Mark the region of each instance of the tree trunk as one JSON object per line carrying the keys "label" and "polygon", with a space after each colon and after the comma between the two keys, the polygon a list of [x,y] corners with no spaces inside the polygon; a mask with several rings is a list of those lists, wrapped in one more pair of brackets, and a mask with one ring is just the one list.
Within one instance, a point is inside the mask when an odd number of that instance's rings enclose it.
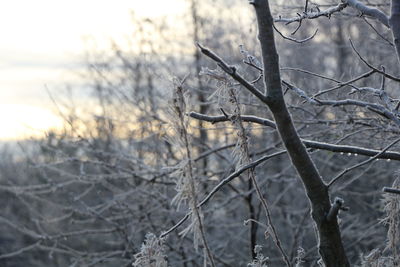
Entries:
{"label": "tree trunk", "polygon": [[400,62],[400,0],[392,0],[391,5],[391,15],[389,19],[389,22],[393,36],[394,43],[396,50],[399,64]]}
{"label": "tree trunk", "polygon": [[266,95],[265,102],[273,114],[277,127],[278,131],[290,157],[293,165],[297,171],[305,187],[312,209],[312,217],[315,222],[319,237],[319,252],[324,262],[327,267],[343,267],[350,266],[344,250],[336,217],[330,220],[326,219],[331,207],[330,199],[327,186],[323,181],[305,147],[299,137],[285,103],[282,91],[279,64],[279,57],[275,47],[273,27],[273,19],[269,8],[269,4],[267,0],[255,0],[251,2],[254,6],[257,18],[259,33],[258,37],[261,45],[264,70],[264,85],[266,89]]}

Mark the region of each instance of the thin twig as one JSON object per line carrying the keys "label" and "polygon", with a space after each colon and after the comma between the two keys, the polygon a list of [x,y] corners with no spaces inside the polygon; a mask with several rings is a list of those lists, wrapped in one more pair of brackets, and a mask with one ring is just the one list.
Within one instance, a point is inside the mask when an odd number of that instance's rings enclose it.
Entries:
{"label": "thin twig", "polygon": [[[234,116],[229,116],[225,113],[225,117],[229,118],[235,124],[238,129],[238,134],[239,138],[238,142],[240,142],[240,148],[243,155],[240,160],[246,163],[250,163],[250,156],[248,140],[246,130],[241,119],[241,114],[239,101],[233,88],[230,88],[229,91],[231,102],[233,102],[235,111]],[[289,259],[281,244],[280,240],[275,227],[273,223],[271,213],[267,202],[262,193],[256,178],[254,167],[248,170],[248,176],[254,186],[256,190],[257,196],[261,203],[265,213],[269,227],[272,231],[268,231],[272,236],[276,246],[280,252],[283,259],[286,264],[286,266],[291,267]]]}
{"label": "thin twig", "polygon": [[[270,159],[275,157],[286,153],[286,151],[280,151],[273,154],[267,155],[266,155],[240,168],[236,171],[225,178],[221,181],[220,181],[218,185],[214,187],[202,201],[198,204],[198,208],[202,206],[208,202],[222,187],[230,182],[235,178],[239,176],[244,172],[249,169],[257,167],[260,164]],[[189,217],[191,213],[192,212],[189,212],[176,224],[172,227],[166,231],[161,234],[160,237],[162,238],[166,236],[175,230],[185,222]]]}
{"label": "thin twig", "polygon": [[316,31],[310,36],[304,39],[300,40],[298,40],[294,38],[288,37],[286,36],[277,29],[273,23],[273,27],[278,34],[283,38],[287,40],[292,41],[296,43],[304,43],[314,38],[316,35],[318,31],[318,29],[316,29]]}
{"label": "thin twig", "polygon": [[244,79],[241,75],[237,73],[237,71],[235,67],[229,65],[217,55],[214,52],[198,43],[197,45],[202,53],[216,62],[219,67],[248,90],[263,102],[265,101],[266,96],[255,87],[249,82]]}
{"label": "thin twig", "polygon": [[[361,147],[345,145],[339,145],[328,143],[303,139],[302,138],[303,143],[307,148],[311,148],[330,151],[332,152],[357,154],[372,157],[377,156],[382,159],[388,159],[400,161],[400,153],[393,151],[387,151],[382,154],[380,150],[370,149]],[[194,112],[190,112],[189,116],[193,118],[206,121],[212,123],[225,122],[230,120],[224,116],[211,116]],[[266,126],[276,129],[276,124],[272,121],[267,119],[254,116],[246,115],[242,115],[241,118],[243,121],[255,123]]]}
{"label": "thin twig", "polygon": [[347,5],[346,3],[341,3],[336,6],[332,7],[331,7],[323,11],[311,12],[305,12],[302,14],[296,17],[290,18],[285,18],[279,17],[274,19],[274,22],[282,22],[288,24],[295,22],[299,22],[305,19],[315,19],[322,16],[329,17],[333,14],[341,11],[348,6]]}
{"label": "thin twig", "polygon": [[383,71],[378,68],[375,67],[368,62],[363,58],[359,52],[355,47],[351,39],[349,39],[351,46],[353,50],[357,55],[363,63],[365,63],[368,67],[376,72],[377,72],[392,80],[399,82],[400,82],[400,78],[390,75]]}
{"label": "thin twig", "polygon": [[323,94],[328,93],[335,90],[339,89],[347,85],[351,85],[350,84],[362,79],[370,76],[376,72],[374,69],[371,70],[354,78],[345,82],[338,82],[340,83],[336,86],[319,92],[313,95],[314,98]]}
{"label": "thin twig", "polygon": [[391,46],[392,46],[393,48],[394,44],[380,33],[365,17],[363,17],[364,21],[371,27],[369,28],[372,28],[376,34]]}
{"label": "thin twig", "polygon": [[342,82],[336,79],[332,78],[316,73],[310,71],[297,68],[287,67],[282,67],[279,69],[286,71],[286,70],[291,71],[295,71],[304,73],[321,78],[327,80],[332,81],[337,83],[341,83]]}
{"label": "thin twig", "polygon": [[369,159],[355,165],[349,168],[347,168],[340,173],[329,182],[328,187],[329,188],[341,178],[345,174],[355,169],[371,162],[376,159],[382,154],[385,152],[391,147],[400,141],[400,138],[398,138],[387,146],[379,153],[373,157],[372,157]]}
{"label": "thin twig", "polygon": [[[193,167],[194,169],[191,148],[191,147],[185,122],[185,110],[186,104],[184,98],[183,88],[183,84],[185,80],[181,80],[179,84],[176,85],[176,92],[177,98],[175,101],[175,110],[179,118],[179,126],[177,126],[180,133],[181,133],[180,138],[183,142],[186,156],[187,160],[187,173],[189,181],[191,202],[192,211],[196,217],[198,225],[193,227],[198,227],[203,245],[205,249],[206,254],[211,264],[211,266],[216,267],[213,255],[207,241],[206,236],[205,229],[199,207],[198,206],[198,200]],[[195,233],[196,229],[193,230]]]}
{"label": "thin twig", "polygon": [[38,241],[32,244],[19,249],[15,251],[3,254],[0,254],[0,260],[3,259],[7,258],[14,257],[25,252],[33,249],[39,246],[43,241],[44,240],[38,240]]}

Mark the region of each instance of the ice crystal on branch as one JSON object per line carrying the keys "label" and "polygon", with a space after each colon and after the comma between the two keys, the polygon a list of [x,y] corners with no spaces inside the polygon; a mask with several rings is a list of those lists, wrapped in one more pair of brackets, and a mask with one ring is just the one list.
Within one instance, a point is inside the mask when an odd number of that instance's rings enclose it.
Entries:
{"label": "ice crystal on branch", "polygon": [[159,239],[153,233],[148,233],[144,242],[141,247],[140,252],[135,255],[134,254],[135,260],[131,266],[138,267],[167,267],[168,265],[165,254],[164,243],[164,239]]}

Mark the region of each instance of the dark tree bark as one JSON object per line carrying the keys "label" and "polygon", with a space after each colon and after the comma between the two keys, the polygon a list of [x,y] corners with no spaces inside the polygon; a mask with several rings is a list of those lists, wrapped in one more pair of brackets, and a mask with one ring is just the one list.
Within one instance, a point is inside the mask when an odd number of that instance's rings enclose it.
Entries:
{"label": "dark tree bark", "polygon": [[389,23],[392,31],[394,43],[396,49],[397,55],[400,64],[400,0],[392,0],[391,5],[391,15],[389,19]]}
{"label": "dark tree bark", "polygon": [[257,18],[259,33],[258,37],[261,45],[264,70],[264,85],[266,89],[266,94],[264,101],[270,109],[274,117],[278,131],[290,157],[293,165],[296,169],[305,187],[312,209],[312,217],[315,222],[319,235],[319,252],[326,266],[331,267],[343,267],[350,266],[343,247],[339,227],[335,216],[331,221],[326,218],[331,208],[331,204],[328,189],[302,142],[295,128],[285,103],[282,90],[279,63],[279,57],[276,50],[274,38],[273,19],[269,8],[269,4],[267,0],[255,0],[250,3],[254,6]]}

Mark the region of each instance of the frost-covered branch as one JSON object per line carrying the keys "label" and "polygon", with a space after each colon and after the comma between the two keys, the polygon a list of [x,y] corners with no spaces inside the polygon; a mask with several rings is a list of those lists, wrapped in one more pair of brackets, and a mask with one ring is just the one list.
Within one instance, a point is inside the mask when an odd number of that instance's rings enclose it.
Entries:
{"label": "frost-covered branch", "polygon": [[397,56],[400,64],[400,1],[398,0],[392,0],[391,3],[391,15],[389,19],[389,24],[391,28],[395,47],[396,47]]}
{"label": "frost-covered branch", "polygon": [[387,15],[382,11],[378,9],[374,8],[371,8],[360,2],[356,0],[342,0],[342,2],[358,10],[362,15],[366,15],[372,17],[376,19],[389,28],[389,19]]}
{"label": "frost-covered branch", "polygon": [[[400,161],[400,153],[393,151],[386,151],[383,153],[379,150],[365,148],[361,147],[345,145],[339,145],[322,142],[315,141],[303,139],[302,140],[304,144],[307,148],[319,149],[333,152],[342,153],[348,153],[362,155],[366,156],[373,157],[379,154],[378,158],[383,159],[387,159]],[[189,116],[193,118],[203,120],[212,123],[216,123],[229,121],[229,118],[223,115],[219,116],[210,116],[194,112],[190,112]],[[274,122],[267,119],[262,118],[254,116],[242,115],[241,117],[243,121],[255,123],[273,128],[277,128]]]}
{"label": "frost-covered branch", "polygon": [[333,178],[331,180],[328,185],[328,187],[330,187],[340,179],[344,175],[349,172],[356,168],[360,167],[367,164],[371,162],[377,158],[388,150],[394,145],[400,141],[400,137],[399,139],[397,139],[384,148],[383,150],[373,157],[370,158],[353,166],[349,168],[347,168],[341,172]]}
{"label": "frost-covered branch", "polygon": [[[219,182],[207,195],[198,205],[198,209],[199,208],[205,204],[224,186],[230,182],[237,177],[238,177],[246,171],[250,169],[253,169],[262,163],[270,159],[275,157],[286,153],[286,151],[278,151],[280,152],[272,153],[274,154],[264,156],[240,168]],[[169,229],[161,234],[160,237],[162,238],[168,235],[175,230],[180,226],[189,218],[191,213],[188,213],[177,223]]]}
{"label": "frost-covered branch", "polygon": [[212,51],[209,49],[199,44],[197,44],[203,54],[215,61],[220,68],[230,76],[238,82],[263,102],[265,101],[265,95],[250,83],[243,78],[237,71],[236,67],[232,66],[231,66],[222,59]]}
{"label": "frost-covered branch", "polygon": [[348,6],[347,5],[346,3],[341,3],[339,4],[322,11],[308,12],[304,12],[296,17],[290,18],[282,18],[280,15],[279,17],[274,19],[274,22],[280,22],[288,24],[295,22],[300,22],[305,19],[315,19],[321,17],[329,17],[333,14],[341,11]]}

